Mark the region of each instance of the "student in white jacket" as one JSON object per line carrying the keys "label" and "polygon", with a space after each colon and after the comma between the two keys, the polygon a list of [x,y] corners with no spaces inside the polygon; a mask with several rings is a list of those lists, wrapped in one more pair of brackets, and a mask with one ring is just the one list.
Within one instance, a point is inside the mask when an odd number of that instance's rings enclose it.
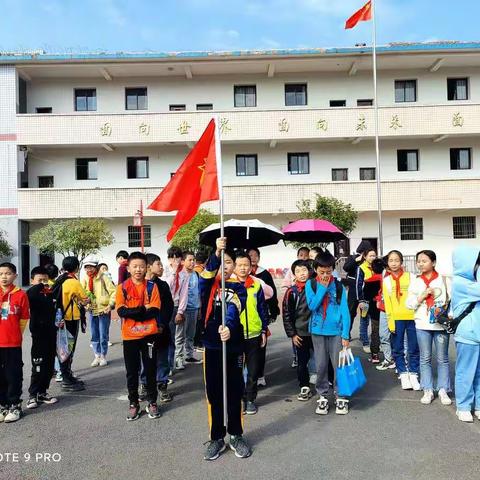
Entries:
{"label": "student in white jacket", "polygon": [[[448,349],[449,343],[449,334],[435,321],[434,309],[446,306],[449,296],[449,286],[445,278],[437,273],[435,269],[436,261],[436,254],[430,250],[423,250],[416,254],[417,267],[420,273],[410,284],[407,301],[407,308],[414,310],[418,344],[420,349],[420,381],[424,394],[421,400],[422,404],[430,404],[434,398],[434,384],[442,404],[448,405],[452,404],[447,392],[451,391],[450,382]],[[433,344],[435,345],[437,364],[437,380],[435,383],[432,365],[432,356]]]}

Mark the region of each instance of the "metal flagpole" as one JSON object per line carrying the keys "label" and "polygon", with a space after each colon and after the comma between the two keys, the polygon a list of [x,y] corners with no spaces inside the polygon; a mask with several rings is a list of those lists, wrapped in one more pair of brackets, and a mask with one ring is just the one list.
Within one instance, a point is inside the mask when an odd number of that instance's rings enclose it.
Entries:
{"label": "metal flagpole", "polygon": [[[217,116],[214,117],[215,127],[215,148],[218,184],[219,196],[220,230],[220,236],[224,238],[224,213],[223,190],[223,182],[222,159],[221,153],[220,130]],[[227,347],[226,342],[222,342],[222,356],[223,400],[223,413],[224,425],[227,429],[228,424],[227,395]],[[226,308],[225,295],[224,259],[224,249],[221,252],[221,264],[220,268],[221,280],[221,292],[222,314],[222,326],[225,327]]]}
{"label": "metal flagpole", "polygon": [[378,219],[379,250],[379,255],[383,256],[383,235],[382,212],[381,180],[380,158],[379,147],[379,119],[377,98],[378,100],[377,91],[377,73],[376,50],[376,25],[375,4],[375,0],[371,0],[372,14],[373,57],[373,74],[374,96],[374,124],[375,140],[376,162],[376,175],[377,197]]}

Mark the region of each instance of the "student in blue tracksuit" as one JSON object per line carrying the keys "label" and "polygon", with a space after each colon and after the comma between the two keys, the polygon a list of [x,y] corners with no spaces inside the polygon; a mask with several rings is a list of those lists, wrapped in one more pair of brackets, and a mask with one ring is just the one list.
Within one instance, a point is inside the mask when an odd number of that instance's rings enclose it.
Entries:
{"label": "student in blue tracksuit", "polygon": [[[322,415],[327,414],[329,409],[328,400],[329,385],[328,378],[328,365],[330,360],[335,368],[338,364],[340,349],[349,347],[350,319],[346,292],[342,284],[332,276],[335,260],[331,254],[325,253],[316,257],[315,264],[316,277],[307,281],[305,289],[308,306],[312,313],[309,326],[309,330],[312,338],[317,374],[316,390],[319,395],[318,404],[315,413]],[[338,397],[336,401],[336,414],[348,414],[348,399]]]}
{"label": "student in blue tracksuit", "polygon": [[454,275],[452,285],[452,297],[451,302],[453,317],[457,318],[465,312],[471,311],[461,320],[456,331],[455,338],[457,354],[455,377],[455,393],[458,419],[464,422],[473,422],[472,411],[480,421],[480,276],[478,272],[480,264],[480,247],[463,245],[456,248],[453,253],[453,263]]}

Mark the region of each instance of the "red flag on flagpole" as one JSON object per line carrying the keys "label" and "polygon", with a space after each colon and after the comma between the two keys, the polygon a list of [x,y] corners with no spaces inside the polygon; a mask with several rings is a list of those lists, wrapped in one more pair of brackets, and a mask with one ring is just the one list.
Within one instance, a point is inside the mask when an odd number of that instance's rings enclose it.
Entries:
{"label": "red flag on flagpole", "polygon": [[217,175],[215,145],[215,122],[213,118],[200,138],[171,179],[154,201],[149,205],[149,209],[165,212],[178,210],[167,236],[167,241],[171,240],[180,227],[189,222],[197,213],[201,203],[219,199],[218,179]]}
{"label": "red flag on flagpole", "polygon": [[372,16],[371,0],[369,0],[363,7],[356,12],[347,20],[345,25],[345,29],[350,29],[356,26],[358,22],[371,20]]}

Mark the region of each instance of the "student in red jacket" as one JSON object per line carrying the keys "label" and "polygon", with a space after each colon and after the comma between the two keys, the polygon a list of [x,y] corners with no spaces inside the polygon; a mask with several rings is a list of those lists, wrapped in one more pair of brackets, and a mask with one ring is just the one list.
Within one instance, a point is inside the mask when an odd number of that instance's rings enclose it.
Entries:
{"label": "student in red jacket", "polygon": [[0,284],[1,306],[0,331],[0,422],[10,423],[19,420],[22,415],[21,398],[23,377],[22,344],[22,335],[29,319],[29,305],[28,298],[25,292],[14,284],[17,277],[16,265],[6,262],[0,265]]}

